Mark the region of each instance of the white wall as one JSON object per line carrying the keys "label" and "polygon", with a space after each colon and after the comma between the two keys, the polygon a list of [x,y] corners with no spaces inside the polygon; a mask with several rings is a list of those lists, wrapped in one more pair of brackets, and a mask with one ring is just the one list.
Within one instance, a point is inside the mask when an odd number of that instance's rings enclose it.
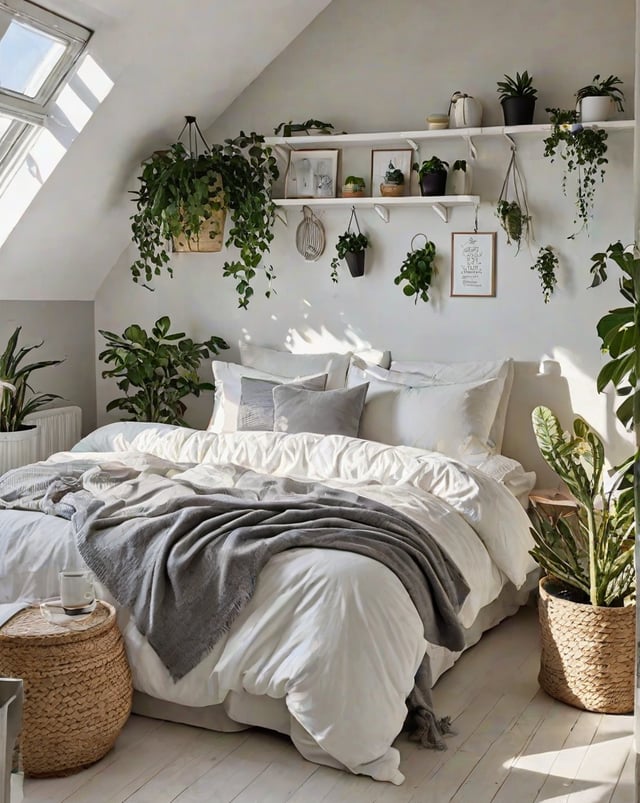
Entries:
{"label": "white wall", "polygon": [[[590,255],[618,238],[628,243],[633,237],[632,194],[632,133],[611,134],[606,185],[597,189],[596,216],[589,238],[584,233],[572,241],[573,202],[561,195],[559,167],[542,158],[542,139],[532,134],[517,141],[535,224],[536,244],[517,255],[498,231],[498,289],[496,299],[448,298],[451,232],[473,228],[472,209],[454,209],[447,225],[428,210],[395,210],[386,226],[371,210],[358,215],[372,242],[365,279],[352,280],[344,268],[337,287],[329,281],[329,265],[337,235],[347,227],[348,210],[331,210],[319,214],[327,230],[327,249],[319,262],[307,265],[295,250],[295,228],[302,218],[297,210],[290,210],[288,229],[279,223],[270,260],[277,271],[276,294],[267,302],[258,290],[247,312],[237,310],[232,280],[220,277],[224,255],[176,255],[174,280],[161,279],[154,294],[131,283],[128,271],[134,253],[124,252],[95,299],[97,327],[121,330],[132,321],[148,324],[164,313],[197,338],[217,333],[235,344],[239,338],[299,350],[319,350],[367,344],[390,349],[396,357],[453,360],[492,358],[509,355],[521,362],[512,413],[505,450],[539,468],[528,423],[528,412],[538,402],[552,403],[568,424],[570,408],[584,415],[603,433],[614,462],[627,450],[613,421],[611,399],[595,393],[594,378],[602,361],[594,325],[602,314],[618,302],[616,275],[604,288],[588,291]],[[545,106],[571,106],[576,88],[590,82],[595,73],[617,74],[624,80],[628,99],[625,117],[633,117],[634,0],[614,0],[605,7],[593,0],[488,2],[480,6],[467,0],[394,0],[336,0],[252,83],[217,123],[208,138],[218,140],[242,129],[269,133],[280,120],[319,118],[349,132],[424,128],[427,113],[446,110],[451,92],[462,89],[483,101],[486,125],[502,123],[495,85],[504,74],[529,69],[540,92],[536,120],[546,120]],[[413,235],[423,231],[437,244],[439,270],[432,304],[415,306],[392,284]],[[474,191],[482,196],[478,222],[481,231],[499,230],[494,210],[510,154],[506,140],[478,140],[479,158],[474,170]],[[540,244],[557,246],[562,262],[558,291],[550,304],[543,304],[537,276],[530,269]],[[423,159],[435,153],[448,160],[466,157],[465,145],[442,140],[422,149]],[[370,155],[365,151],[343,153],[343,172],[368,176]],[[535,376],[540,359],[557,360],[564,378]],[[194,425],[206,425],[211,400],[201,400],[190,411]],[[98,421],[107,421],[103,408],[113,389],[98,381]]]}

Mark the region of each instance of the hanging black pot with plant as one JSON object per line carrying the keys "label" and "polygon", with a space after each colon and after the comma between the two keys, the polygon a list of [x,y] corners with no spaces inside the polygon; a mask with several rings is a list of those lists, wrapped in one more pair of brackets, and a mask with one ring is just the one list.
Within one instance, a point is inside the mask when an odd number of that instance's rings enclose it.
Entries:
{"label": "hanging black pot with plant", "polygon": [[[367,236],[361,232],[355,209],[353,206],[347,230],[339,236],[336,245],[337,256],[331,260],[331,278],[334,283],[338,283],[338,269],[340,259],[344,259],[347,263],[351,276],[355,278],[363,276],[365,271],[365,255],[369,242]],[[351,228],[353,223],[357,229],[357,235]]]}

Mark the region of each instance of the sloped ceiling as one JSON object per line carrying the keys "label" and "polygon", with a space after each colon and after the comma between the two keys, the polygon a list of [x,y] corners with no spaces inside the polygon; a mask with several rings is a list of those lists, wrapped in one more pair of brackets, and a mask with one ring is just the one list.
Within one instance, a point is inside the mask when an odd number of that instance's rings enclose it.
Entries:
{"label": "sloped ceiling", "polygon": [[0,299],[47,300],[93,300],[100,285],[131,238],[128,220],[132,208],[126,191],[132,187],[140,161],[155,149],[174,141],[187,114],[195,114],[204,131],[264,69],[328,4],[328,0],[60,0],[46,4],[97,31],[90,44],[90,53],[116,84],[32,203],[0,251]]}

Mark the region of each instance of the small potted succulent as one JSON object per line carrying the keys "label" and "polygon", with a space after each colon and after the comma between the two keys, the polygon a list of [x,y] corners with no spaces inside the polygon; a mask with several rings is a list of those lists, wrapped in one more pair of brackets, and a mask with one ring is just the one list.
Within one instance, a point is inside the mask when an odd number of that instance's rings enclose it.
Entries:
{"label": "small potted succulent", "polygon": [[421,165],[414,163],[413,168],[418,173],[420,184],[421,196],[441,196],[445,195],[446,189],[446,185],[449,163],[436,156],[433,156],[429,159],[423,161]]}
{"label": "small potted succulent", "polygon": [[336,246],[337,255],[331,260],[331,278],[334,283],[338,283],[338,272],[339,260],[344,259],[347,263],[350,273],[352,277],[360,277],[364,275],[365,265],[365,253],[369,243],[367,236],[358,231],[357,234],[348,230],[339,236]]}
{"label": "small potted succulent", "polygon": [[395,167],[391,160],[385,173],[383,182],[380,186],[380,191],[382,196],[393,197],[403,196],[405,193],[405,177],[401,169]]}
{"label": "small potted succulent", "polygon": [[365,183],[364,178],[357,176],[350,175],[345,180],[342,189],[342,197],[365,197]]}
{"label": "small potted succulent", "polygon": [[497,82],[498,92],[503,111],[505,126],[532,124],[537,96],[537,91],[532,84],[533,77],[525,70],[522,74],[516,73],[515,79],[504,74],[505,81]]}
{"label": "small potted succulent", "polygon": [[607,121],[611,115],[612,105],[616,107],[619,112],[624,111],[623,104],[624,94],[619,87],[623,82],[617,76],[611,75],[604,80],[600,80],[600,75],[596,74],[591,85],[581,87],[576,94],[581,123],[588,122]]}

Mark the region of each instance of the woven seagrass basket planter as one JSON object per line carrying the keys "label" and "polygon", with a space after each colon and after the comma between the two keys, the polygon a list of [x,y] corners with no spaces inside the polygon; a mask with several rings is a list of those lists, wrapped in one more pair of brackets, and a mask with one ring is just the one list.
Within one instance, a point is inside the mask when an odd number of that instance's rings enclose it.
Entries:
{"label": "woven seagrass basket planter", "polygon": [[132,696],[132,681],[121,635],[117,627],[114,607],[100,601],[89,617],[63,628],[44,619],[38,608],[29,608],[16,615],[0,628],[0,675],[22,677],[24,685],[24,709],[21,748],[25,774],[35,777],[69,775],[99,760],[111,749],[130,713]]}
{"label": "woven seagrass basket planter", "polygon": [[543,690],[556,699],[578,708],[599,713],[630,713],[634,707],[635,627],[636,605],[610,608],[578,603],[557,597],[548,591],[549,578],[543,578],[539,585],[539,616],[541,631],[541,660],[539,682]]}

